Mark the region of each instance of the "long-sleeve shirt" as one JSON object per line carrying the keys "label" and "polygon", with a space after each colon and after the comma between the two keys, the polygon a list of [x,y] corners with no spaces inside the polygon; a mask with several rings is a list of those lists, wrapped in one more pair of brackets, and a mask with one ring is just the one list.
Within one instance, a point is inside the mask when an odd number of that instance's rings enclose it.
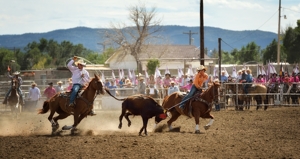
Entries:
{"label": "long-sleeve shirt", "polygon": [[79,69],[79,68],[72,65],[74,62],[74,60],[70,60],[68,64],[67,65],[69,69],[72,73],[72,79],[73,85],[75,84],[79,84],[84,85],[89,82],[90,78],[88,71],[84,69]]}
{"label": "long-sleeve shirt", "polygon": [[49,86],[49,87],[46,88],[44,92],[44,94],[47,98],[48,99],[49,99],[56,94],[55,88]]}
{"label": "long-sleeve shirt", "polygon": [[170,95],[175,92],[179,92],[179,90],[177,86],[172,87],[174,86],[170,86],[168,89],[168,95]]}
{"label": "long-sleeve shirt", "polygon": [[265,80],[262,78],[258,78],[254,81],[257,83],[261,84],[265,84]]}
{"label": "long-sleeve shirt", "polygon": [[[20,87],[21,86],[23,82],[21,77],[18,76],[19,86]],[[8,77],[12,80],[14,77],[15,79],[15,74],[14,76],[10,75],[9,71],[8,73]]]}
{"label": "long-sleeve shirt", "polygon": [[202,87],[204,82],[208,79],[208,75],[205,73],[203,75],[199,72],[195,77],[193,83],[197,89],[201,89],[201,87]]}
{"label": "long-sleeve shirt", "polygon": [[29,93],[29,99],[33,101],[35,101],[39,100],[39,99],[41,96],[40,89],[36,87],[32,88],[30,88]]}

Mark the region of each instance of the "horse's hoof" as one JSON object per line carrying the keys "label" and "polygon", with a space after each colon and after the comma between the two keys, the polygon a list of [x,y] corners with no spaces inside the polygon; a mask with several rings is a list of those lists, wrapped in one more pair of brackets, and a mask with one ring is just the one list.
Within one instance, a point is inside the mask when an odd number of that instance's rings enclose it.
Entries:
{"label": "horse's hoof", "polygon": [[208,130],[210,127],[210,125],[207,125],[203,127],[205,128],[203,129]]}
{"label": "horse's hoof", "polygon": [[131,125],[131,123],[128,123],[128,127],[132,126]]}
{"label": "horse's hoof", "polygon": [[59,127],[59,124],[55,124],[57,125],[52,125],[52,134],[56,132]]}
{"label": "horse's hoof", "polygon": [[200,130],[196,130],[195,133],[196,134],[200,134]]}
{"label": "horse's hoof", "polygon": [[118,128],[121,129],[122,128],[122,124],[119,124]]}

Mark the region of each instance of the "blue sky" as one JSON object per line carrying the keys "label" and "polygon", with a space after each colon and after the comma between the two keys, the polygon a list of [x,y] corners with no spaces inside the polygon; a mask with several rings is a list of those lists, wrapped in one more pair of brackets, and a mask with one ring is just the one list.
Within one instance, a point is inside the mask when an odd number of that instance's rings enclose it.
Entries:
{"label": "blue sky", "polygon": [[[137,0],[126,0],[122,1],[118,0],[50,0],[2,0],[0,3],[0,35],[31,33],[40,33],[47,32],[58,29],[65,29],[83,26],[93,28],[108,28],[111,22],[116,23],[121,22],[128,25],[132,25],[128,19],[128,7],[139,4]],[[277,33],[278,27],[278,14],[279,0],[204,0],[204,25],[231,30],[262,30]],[[172,25],[195,26],[199,26],[199,0],[148,0],[143,2],[149,7],[153,6],[157,8],[157,16],[162,18],[162,25]],[[300,0],[282,0],[282,16],[286,15],[288,19],[281,18],[281,28],[283,29],[289,26],[295,27],[297,19],[300,19]]]}

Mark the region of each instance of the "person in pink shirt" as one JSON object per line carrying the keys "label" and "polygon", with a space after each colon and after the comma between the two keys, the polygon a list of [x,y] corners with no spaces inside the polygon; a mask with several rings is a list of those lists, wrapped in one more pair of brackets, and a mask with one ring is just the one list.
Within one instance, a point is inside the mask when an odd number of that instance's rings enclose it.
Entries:
{"label": "person in pink shirt", "polygon": [[54,87],[53,86],[53,82],[48,83],[49,86],[45,89],[44,94],[47,98],[47,100],[54,96],[56,93],[56,91]]}
{"label": "person in pink shirt", "polygon": [[72,79],[70,77],[69,81],[69,85],[65,88],[65,91],[70,92],[73,86]]}
{"label": "person in pink shirt", "polygon": [[259,74],[255,81],[255,83],[260,84],[265,84],[265,80],[264,80],[262,75],[260,74]]}
{"label": "person in pink shirt", "polygon": [[171,83],[169,83],[173,80],[171,80],[171,76],[170,73],[166,73],[165,76],[165,78],[163,80],[163,87],[166,88],[170,87],[171,85]]}
{"label": "person in pink shirt", "polygon": [[187,84],[184,86],[180,88],[185,92],[189,92],[193,84],[193,80],[191,78],[189,82],[187,83],[189,84]]}
{"label": "person in pink shirt", "polygon": [[290,81],[291,83],[295,83],[295,84],[299,82],[299,79],[297,75],[293,72],[291,78],[290,76]]}

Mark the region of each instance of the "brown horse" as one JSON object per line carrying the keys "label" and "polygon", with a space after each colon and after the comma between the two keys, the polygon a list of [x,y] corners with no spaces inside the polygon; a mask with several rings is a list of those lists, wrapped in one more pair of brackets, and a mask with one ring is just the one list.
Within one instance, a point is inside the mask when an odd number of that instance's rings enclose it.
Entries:
{"label": "brown horse", "polygon": [[19,84],[18,80],[14,78],[13,80],[12,78],[12,88],[10,96],[8,98],[8,105],[10,106],[12,114],[17,116],[19,115],[17,114],[21,112],[21,107],[19,103],[19,95],[17,90],[19,86]]}
{"label": "brown horse", "polygon": [[162,105],[164,109],[168,110],[171,114],[172,116],[170,120],[167,123],[170,131],[172,131],[172,125],[171,127],[172,122],[176,121],[180,115],[184,115],[189,116],[189,111],[194,118],[196,124],[195,133],[200,133],[199,126],[199,118],[210,118],[210,119],[209,123],[205,126],[203,127],[207,130],[212,124],[214,120],[214,118],[210,113],[211,109],[212,111],[212,106],[214,102],[218,102],[218,93],[219,95],[218,89],[221,85],[218,83],[212,83],[212,85],[206,90],[202,93],[200,97],[198,95],[196,98],[192,98],[192,100],[187,101],[185,105],[185,109],[181,110],[178,105],[181,101],[182,100],[182,96],[177,92],[174,93],[169,96],[165,97]]}
{"label": "brown horse", "polygon": [[[237,83],[238,84],[232,84],[227,86],[229,86],[228,88],[234,93],[238,95],[238,96],[238,102],[239,106],[235,108],[238,110],[243,110],[243,102],[245,102],[246,106],[244,106],[248,109],[250,109],[250,102],[253,97],[256,100],[257,104],[256,110],[258,110],[261,106],[263,102],[264,104],[264,110],[267,110],[268,106],[267,107],[268,102],[267,95],[267,88],[265,85],[259,84],[254,84],[250,87],[248,89],[248,95],[244,94],[244,90],[242,85]],[[255,94],[259,94],[260,95],[255,95]],[[239,95],[237,94],[241,94],[243,95]]]}
{"label": "brown horse", "polygon": [[[81,121],[83,118],[87,116],[89,112],[93,109],[93,104],[94,100],[99,93],[104,94],[103,86],[102,81],[101,81],[99,76],[95,75],[95,76],[89,83],[87,87],[83,92],[80,97],[75,100],[76,104],[73,113],[71,111],[69,107],[68,106],[70,93],[66,94],[62,93],[59,93],[55,95],[47,101],[45,101],[43,105],[43,109],[38,110],[39,115],[40,114],[45,114],[50,108],[50,114],[48,118],[48,119],[52,125],[52,134],[56,133],[55,132],[59,127],[58,120],[63,119],[73,114],[74,118],[74,124],[71,126],[65,126],[61,129],[66,130],[70,130],[71,128],[71,134],[74,134],[76,127]],[[59,115],[53,118],[53,116],[55,112],[59,114]]]}

